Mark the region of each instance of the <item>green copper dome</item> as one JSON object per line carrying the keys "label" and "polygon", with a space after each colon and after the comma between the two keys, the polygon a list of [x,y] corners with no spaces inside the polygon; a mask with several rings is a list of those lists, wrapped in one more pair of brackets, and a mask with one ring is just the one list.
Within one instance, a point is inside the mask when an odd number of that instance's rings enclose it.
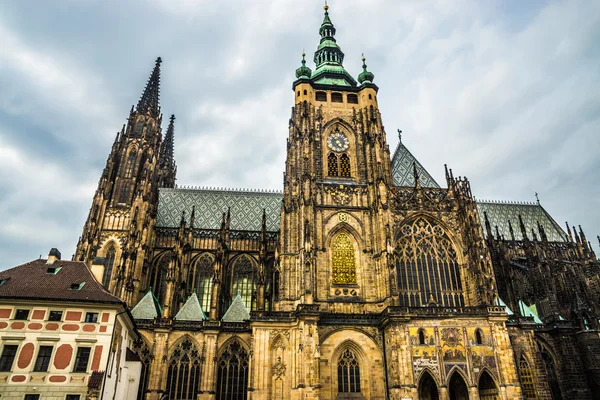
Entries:
{"label": "green copper dome", "polygon": [[370,73],[367,69],[367,66],[365,62],[366,60],[364,56],[362,59],[363,63],[362,68],[363,66],[363,72],[359,74],[358,79],[359,83],[363,84],[363,83],[367,82],[368,83],[372,83],[374,79],[374,75],[371,71]]}
{"label": "green copper dome", "polygon": [[303,78],[310,78],[312,72],[310,68],[306,66],[305,54],[303,51],[302,56],[302,66],[296,69],[296,76],[298,79]]}

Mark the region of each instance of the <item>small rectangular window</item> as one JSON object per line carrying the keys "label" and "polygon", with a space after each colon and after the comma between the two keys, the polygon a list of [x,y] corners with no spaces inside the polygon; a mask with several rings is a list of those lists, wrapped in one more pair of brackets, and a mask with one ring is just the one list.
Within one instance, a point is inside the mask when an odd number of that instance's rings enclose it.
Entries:
{"label": "small rectangular window", "polygon": [[358,96],[355,94],[348,94],[347,97],[347,102],[351,104],[358,104]]}
{"label": "small rectangular window", "polygon": [[65,400],[80,400],[81,398],[79,394],[68,394]]}
{"label": "small rectangular window", "polygon": [[85,322],[92,323],[97,323],[98,321],[98,313],[91,312],[87,312],[89,313],[86,313]]}
{"label": "small rectangular window", "polygon": [[17,309],[14,318],[16,320],[26,320],[28,319],[29,311],[31,310],[25,309]]}
{"label": "small rectangular window", "polygon": [[40,394],[26,394],[24,398],[24,400],[39,400],[40,398]]}
{"label": "small rectangular window", "polygon": [[34,368],[34,371],[39,372],[47,372],[50,362],[52,355],[53,350],[53,346],[40,346],[40,347]]}
{"label": "small rectangular window", "polygon": [[14,360],[18,349],[18,345],[5,345],[3,349],[2,354],[0,357],[0,371],[5,372],[11,371]]}
{"label": "small rectangular window", "polygon": [[74,368],[74,372],[83,372],[83,373],[87,372],[87,368],[90,355],[91,349],[90,347],[78,347]]}
{"label": "small rectangular window", "polygon": [[54,275],[60,271],[61,267],[48,267],[47,269],[47,273],[49,274],[53,274]]}
{"label": "small rectangular window", "polygon": [[331,100],[332,102],[341,103],[343,102],[343,97],[341,93],[331,93]]}
{"label": "small rectangular window", "polygon": [[63,312],[61,311],[50,311],[48,319],[48,321],[61,321]]}
{"label": "small rectangular window", "polygon": [[327,93],[325,92],[316,92],[316,100],[319,101],[327,101]]}

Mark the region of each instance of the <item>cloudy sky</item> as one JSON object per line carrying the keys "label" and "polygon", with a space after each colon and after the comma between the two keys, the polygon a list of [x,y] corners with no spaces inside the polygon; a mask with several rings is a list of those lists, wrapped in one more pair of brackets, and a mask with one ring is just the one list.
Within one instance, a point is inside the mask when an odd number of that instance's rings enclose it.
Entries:
{"label": "cloudy sky", "polygon": [[[94,191],[113,140],[143,88],[157,56],[163,57],[161,102],[164,115],[176,114],[176,154],[179,184],[281,189],[287,125],[293,100],[291,85],[303,48],[311,56],[318,43],[318,30],[323,14],[321,1],[80,0],[0,1],[0,270],[47,254],[51,247],[59,247],[65,259],[71,257],[88,212]],[[397,128],[404,130],[403,142],[438,181],[443,182],[443,163],[470,179],[477,199],[534,201],[537,191],[543,206],[560,223],[581,224],[598,250],[596,236],[600,231],[600,131],[600,1],[330,0],[330,15],[336,27],[338,42],[346,55],[344,65],[355,77],[360,71],[362,51],[380,89],[379,100],[391,150],[397,146]]]}

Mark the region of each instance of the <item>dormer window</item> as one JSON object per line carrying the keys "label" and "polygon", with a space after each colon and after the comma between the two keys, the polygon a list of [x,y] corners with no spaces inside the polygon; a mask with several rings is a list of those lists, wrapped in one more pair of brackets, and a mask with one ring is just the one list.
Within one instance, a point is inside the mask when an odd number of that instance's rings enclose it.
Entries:
{"label": "dormer window", "polygon": [[72,289],[70,290],[80,290],[84,287],[86,282],[83,282],[79,283],[72,283],[70,288]]}
{"label": "dormer window", "polygon": [[50,274],[55,275],[60,271],[61,267],[48,267],[47,270],[47,274]]}

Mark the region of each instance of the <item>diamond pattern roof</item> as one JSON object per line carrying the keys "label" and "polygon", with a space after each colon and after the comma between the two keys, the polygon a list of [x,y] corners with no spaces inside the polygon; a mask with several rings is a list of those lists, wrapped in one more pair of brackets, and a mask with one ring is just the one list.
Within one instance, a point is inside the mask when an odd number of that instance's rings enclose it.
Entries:
{"label": "diamond pattern roof", "polygon": [[239,293],[234,299],[231,305],[227,311],[223,316],[222,321],[227,322],[242,322],[250,319],[250,315]]}
{"label": "diamond pattern roof", "polygon": [[238,230],[261,231],[263,209],[266,209],[266,217],[267,231],[279,231],[280,209],[283,195],[278,192],[239,190],[190,189],[186,188],[160,188],[159,193],[159,199],[157,221],[157,227],[178,227],[181,220],[182,212],[185,212],[185,218],[187,222],[195,205],[195,228],[210,229],[220,229],[222,214],[231,208],[231,230]]}
{"label": "diamond pattern roof", "polygon": [[207,319],[202,309],[195,291],[189,298],[174,318],[175,320],[186,321],[202,321]]}
{"label": "diamond pattern roof", "polygon": [[495,236],[495,226],[498,226],[499,233],[507,239],[511,239],[508,221],[510,220],[516,240],[523,240],[519,224],[518,216],[521,214],[529,239],[532,239],[531,230],[533,229],[539,239],[538,222],[542,225],[549,241],[553,241],[564,242],[566,234],[556,222],[545,210],[541,205],[532,203],[509,203],[485,201],[478,200],[477,204],[482,226],[485,227],[484,216],[484,212],[486,212]]}
{"label": "diamond pattern roof", "polygon": [[148,291],[146,294],[131,311],[132,316],[136,319],[145,320],[151,320],[161,315],[162,311],[158,303],[158,301],[152,292],[153,291]]}
{"label": "diamond pattern roof", "polygon": [[391,165],[393,181],[396,186],[414,186],[413,163],[416,163],[417,170],[419,175],[420,184],[424,187],[429,187],[440,188],[439,184],[434,179],[425,169],[420,163],[404,145],[401,140],[400,140],[392,159]]}

